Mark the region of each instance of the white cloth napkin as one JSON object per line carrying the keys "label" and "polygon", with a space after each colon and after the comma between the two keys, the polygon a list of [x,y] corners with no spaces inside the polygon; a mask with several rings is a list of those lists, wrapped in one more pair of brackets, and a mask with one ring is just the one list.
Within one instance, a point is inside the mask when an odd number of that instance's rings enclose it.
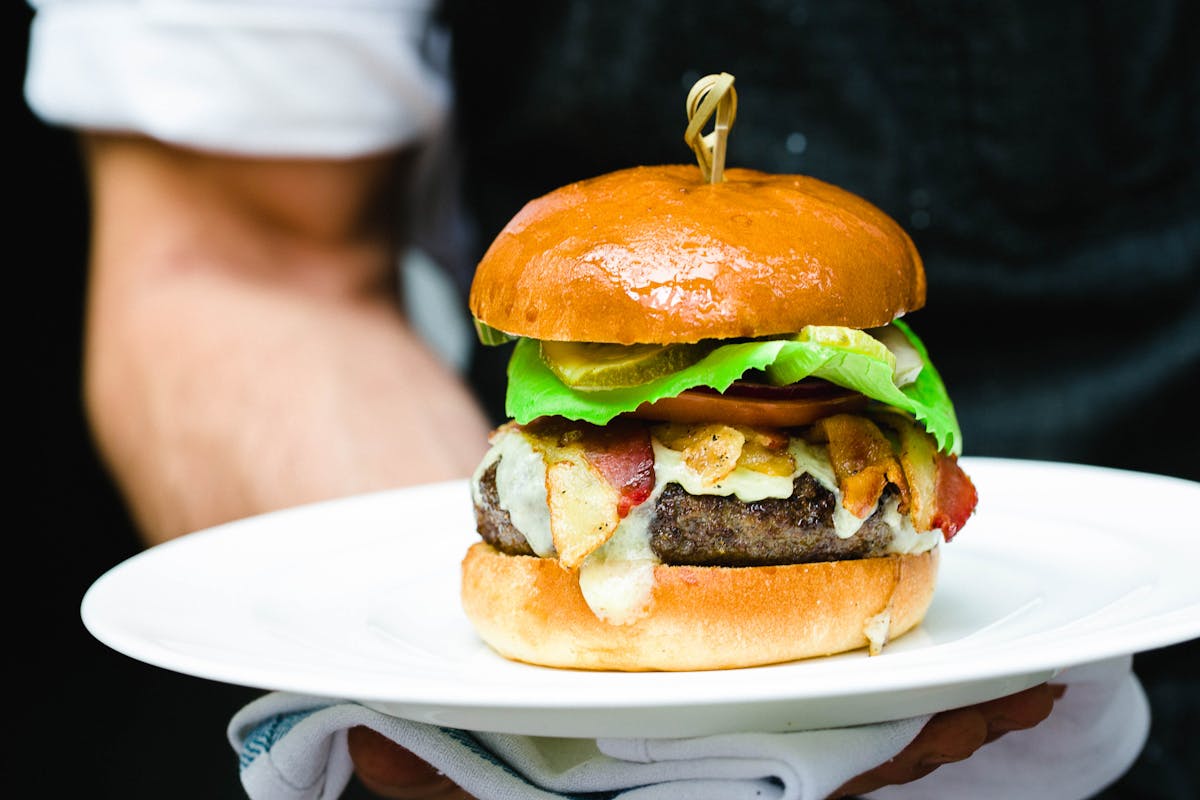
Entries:
{"label": "white cloth napkin", "polygon": [[[240,758],[242,783],[251,800],[333,800],[343,792],[353,773],[346,745],[346,730],[359,724],[373,728],[429,762],[468,792],[484,800],[576,800],[584,793],[591,800],[743,800],[821,800],[845,781],[893,757],[920,731],[929,717],[838,729],[789,733],[746,733],[678,739],[568,739],[462,731],[396,718],[355,703],[277,692],[261,697],[236,713],[228,728],[229,741]],[[1066,800],[1086,798],[1124,772],[1140,750],[1148,729],[1148,710],[1127,657],[1082,669],[1078,691],[1068,673],[1062,676],[1069,688],[1049,720],[1029,731],[1014,732],[987,746],[966,762],[945,766],[912,785],[881,790],[870,797],[891,800],[969,796],[980,800],[1045,797]]]}
{"label": "white cloth napkin", "polygon": [[352,774],[345,732],[357,724],[373,728],[432,764],[469,793],[484,800],[560,800],[586,793],[623,800],[728,800],[780,798],[817,800],[826,796],[846,780],[890,758],[909,742],[928,720],[924,717],[882,724],[812,732],[722,735],[685,739],[569,739],[461,731],[388,716],[359,704],[284,693],[271,693],[247,705],[231,720],[228,738],[240,757],[242,783],[252,800],[331,800],[340,796]]}

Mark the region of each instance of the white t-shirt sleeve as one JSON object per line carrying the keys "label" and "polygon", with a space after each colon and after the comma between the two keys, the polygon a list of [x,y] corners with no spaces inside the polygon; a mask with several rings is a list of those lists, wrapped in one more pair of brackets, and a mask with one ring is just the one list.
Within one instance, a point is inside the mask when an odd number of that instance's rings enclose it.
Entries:
{"label": "white t-shirt sleeve", "polygon": [[385,151],[434,134],[445,122],[450,102],[447,42],[431,23],[432,0],[29,0],[36,10],[31,30],[25,89],[27,104],[45,122],[74,128],[135,132],[183,146],[244,155],[346,157]]}

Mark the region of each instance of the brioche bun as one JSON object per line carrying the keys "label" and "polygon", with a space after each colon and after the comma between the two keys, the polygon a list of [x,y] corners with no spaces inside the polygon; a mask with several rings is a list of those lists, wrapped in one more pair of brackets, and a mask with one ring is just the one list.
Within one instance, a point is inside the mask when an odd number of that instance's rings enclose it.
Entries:
{"label": "brioche bun", "polygon": [[696,166],[636,166],[567,185],[528,203],[498,235],[479,263],[470,292],[470,310],[477,319],[505,333],[545,340],[631,343],[684,343],[714,338],[752,337],[792,333],[808,325],[834,325],[860,329],[880,326],[925,305],[926,285],[922,261],[908,235],[895,221],[863,198],[812,177],[727,169],[722,183],[706,184]]}
{"label": "brioche bun", "polygon": [[890,614],[887,638],[897,637],[920,623],[932,600],[939,557],[937,547],[923,554],[766,567],[736,568],[656,565],[649,613],[628,625],[611,625],[598,619],[584,600],[576,575],[554,559],[503,554],[483,541],[470,546],[462,564],[462,607],[486,644],[507,658],[547,666],[593,670],[648,671],[712,670],[754,666],[838,653],[868,646],[867,623],[885,611]]}

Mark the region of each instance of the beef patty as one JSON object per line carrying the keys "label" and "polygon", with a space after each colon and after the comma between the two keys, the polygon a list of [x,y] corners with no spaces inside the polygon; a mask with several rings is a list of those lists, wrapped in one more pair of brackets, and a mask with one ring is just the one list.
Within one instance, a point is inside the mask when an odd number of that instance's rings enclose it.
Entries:
{"label": "beef patty", "polygon": [[[658,497],[649,529],[652,550],[664,564],[707,566],[758,566],[869,558],[887,555],[893,531],[883,520],[882,503],[852,537],[840,538],[833,527],[834,495],[806,473],[796,477],[791,497],[744,502],[733,496],[691,495],[675,482],[667,485]],[[480,502],[475,504],[478,533],[495,548],[510,555],[535,555],[524,536],[513,526],[507,510],[500,508],[496,482],[497,462],[489,466],[480,479]],[[885,500],[893,490],[889,488],[884,495]]]}

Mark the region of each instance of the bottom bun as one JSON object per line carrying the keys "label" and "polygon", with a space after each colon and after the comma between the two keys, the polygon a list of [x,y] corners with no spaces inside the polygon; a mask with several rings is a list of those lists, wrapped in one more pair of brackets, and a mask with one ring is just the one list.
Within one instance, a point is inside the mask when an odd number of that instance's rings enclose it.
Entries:
{"label": "bottom bun", "polygon": [[539,665],[593,670],[672,671],[740,668],[834,654],[869,646],[868,627],[892,640],[920,623],[932,599],[938,564],[938,548],[916,555],[763,567],[707,567],[656,565],[653,593],[646,615],[625,626],[605,623],[593,615],[580,590],[576,572],[565,569],[554,559],[507,555],[482,542],[472,545],[463,560],[461,594],[464,611],[483,640],[503,657]]}

